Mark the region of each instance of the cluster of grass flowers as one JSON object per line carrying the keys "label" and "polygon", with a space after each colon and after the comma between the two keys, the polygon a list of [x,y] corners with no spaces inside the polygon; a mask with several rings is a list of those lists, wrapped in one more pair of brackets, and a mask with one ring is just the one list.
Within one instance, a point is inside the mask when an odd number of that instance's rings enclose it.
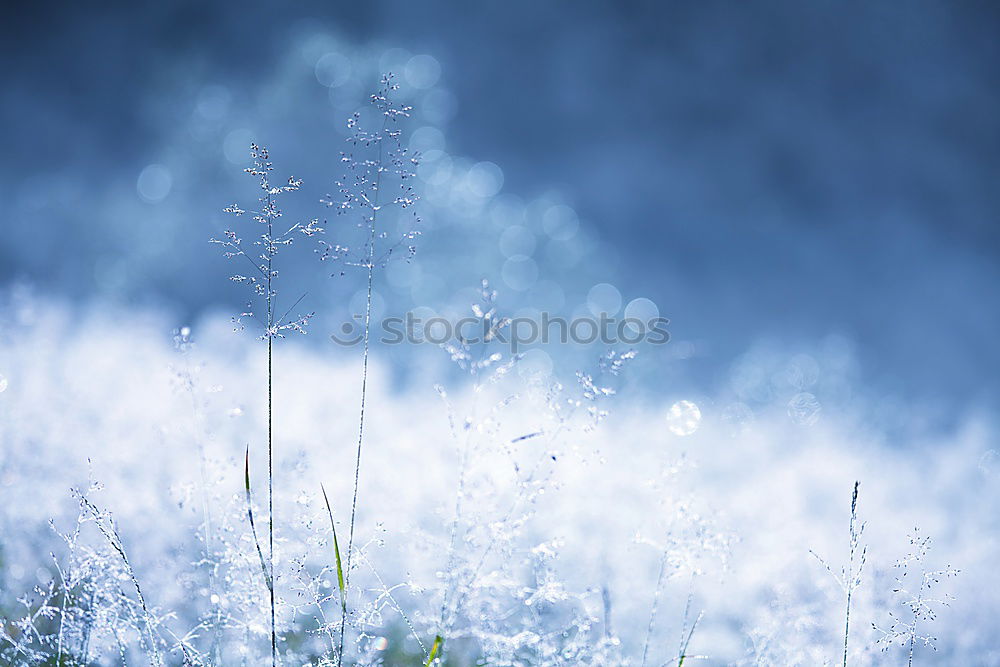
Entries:
{"label": "cluster of grass flowers", "polygon": [[[618,589],[611,577],[580,582],[563,563],[566,542],[559,519],[544,515],[578,461],[605,456],[590,448],[601,441],[621,378],[636,358],[634,350],[608,351],[566,385],[548,377],[518,372],[521,356],[496,343],[511,321],[499,308],[497,292],[484,280],[469,310],[485,338],[448,344],[443,351],[468,378],[455,388],[435,387],[450,440],[438,459],[420,450],[397,462],[419,427],[371,432],[390,411],[373,400],[369,342],[375,281],[387,261],[410,259],[418,233],[412,173],[417,161],[403,139],[410,108],[397,102],[391,76],[370,99],[376,127],[365,127],[361,114],[353,115],[337,193],[318,202],[350,222],[284,223],[279,202],[303,186],[295,177],[272,185],[273,166],[267,149],[253,144],[248,172],[260,187],[256,209],[226,208],[254,231],[229,230],[217,242],[241,270],[231,280],[250,289],[250,304],[235,320],[238,329],[257,326],[264,346],[248,352],[239,382],[253,382],[265,403],[260,419],[241,429],[229,423],[243,416],[242,406],[219,410],[216,385],[206,382],[189,328],[176,331],[173,383],[187,410],[171,438],[194,446],[173,458],[196,478],[189,488],[174,490],[179,504],[196,506],[195,531],[151,556],[115,516],[141,517],[144,512],[107,504],[93,473],[71,492],[76,516],[50,524],[60,543],[38,584],[17,600],[17,612],[3,606],[0,657],[9,664],[352,665],[682,665],[714,658],[711,638],[699,644],[713,610],[700,582],[726,569],[738,539],[684,483],[692,475],[687,459],[669,463],[649,490],[655,502],[615,511],[625,487],[605,499],[609,511],[584,517],[583,531],[598,534],[641,513],[651,518],[634,541],[614,541],[607,551],[626,564],[613,563],[632,586]],[[279,286],[279,259],[303,240],[312,244],[321,271],[335,261],[337,279],[359,274],[365,295],[358,387],[339,392],[345,372],[330,380],[330,396],[312,397],[310,411],[351,401],[350,418],[321,428],[294,428],[310,364],[281,363],[275,342],[289,333],[305,334],[312,314],[297,312],[307,295]],[[928,591],[957,570],[927,567],[929,540],[913,536],[913,554],[902,561],[895,590],[907,615],[893,614],[877,640],[858,648],[856,599],[868,559],[856,482],[851,496],[848,563],[838,572],[826,565],[844,594],[841,633],[811,653],[780,623],[753,628],[747,664],[809,664],[819,654],[827,663],[864,664],[875,650],[903,645],[910,665],[934,641],[927,628],[946,599]],[[404,532],[394,533],[392,488],[407,499],[433,497]],[[365,460],[397,465],[389,490],[365,494]],[[797,607],[790,613],[821,636],[822,614]],[[633,566],[632,547],[652,554],[653,570]],[[338,464],[315,474],[308,463],[334,457]],[[147,565],[137,566],[137,546]]]}

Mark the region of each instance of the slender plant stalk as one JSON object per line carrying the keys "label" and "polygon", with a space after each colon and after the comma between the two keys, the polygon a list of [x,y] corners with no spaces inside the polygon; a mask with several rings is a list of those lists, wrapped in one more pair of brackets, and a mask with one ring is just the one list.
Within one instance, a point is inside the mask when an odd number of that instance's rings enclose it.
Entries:
{"label": "slender plant stalk", "polygon": [[829,564],[815,552],[810,550],[811,554],[822,564],[842,589],[845,595],[845,610],[842,667],[847,667],[849,651],[849,640],[851,609],[852,599],[854,590],[860,586],[862,572],[866,563],[867,547],[862,545],[859,552],[860,541],[866,526],[865,522],[858,523],[857,506],[860,482],[856,481],[853,488],[851,504],[850,529],[850,544],[848,565],[837,574]]}
{"label": "slender plant stalk", "polygon": [[851,544],[848,571],[846,583],[846,603],[843,660],[843,667],[847,667],[851,604],[853,591],[855,587],[855,580],[854,567],[859,535],[857,528],[857,505],[859,486],[859,481],[856,481],[853,489],[851,505],[851,517],[850,522]]}
{"label": "slender plant stalk", "polygon": [[[274,401],[274,371],[273,342],[275,337],[283,337],[282,330],[292,330],[305,334],[311,313],[286,321],[284,315],[276,319],[276,293],[274,287],[275,273],[272,261],[279,247],[291,244],[293,234],[297,232],[310,236],[321,231],[311,222],[305,225],[294,224],[277,239],[274,235],[274,221],[282,215],[274,202],[275,195],[296,191],[301,187],[301,181],[290,177],[286,185],[275,187],[268,181],[272,166],[266,148],[251,143],[252,165],[243,171],[259,179],[260,186],[264,193],[258,200],[263,210],[252,212],[254,222],[264,225],[266,229],[253,244],[264,248],[258,260],[252,259],[244,249],[238,234],[229,228],[222,239],[211,239],[212,243],[222,245],[225,249],[223,255],[228,259],[242,257],[253,266],[258,276],[233,275],[230,280],[250,287],[254,295],[247,307],[253,309],[253,301],[261,297],[266,307],[266,320],[262,320],[249,310],[233,320],[241,329],[244,316],[252,318],[262,325],[267,345],[267,427],[268,549],[264,578],[269,582],[269,606],[271,630],[271,667],[277,667],[277,652],[275,571],[274,456],[274,427],[273,423]],[[225,208],[225,212],[239,216],[248,212],[234,204]],[[288,312],[295,308],[305,295],[292,305]]]}
{"label": "slender plant stalk", "polygon": [[[364,429],[367,385],[367,373],[370,337],[370,323],[375,262],[376,220],[379,208],[378,201],[382,170],[383,146],[380,138],[379,145],[379,157],[376,167],[377,171],[375,180],[374,203],[370,204],[371,213],[367,263],[367,278],[366,306],[363,335],[362,385],[360,402],[358,440],[356,455],[354,483],[347,555],[347,568],[346,577],[348,584],[350,578],[359,481]],[[384,136],[385,124],[384,120],[380,137]]]}
{"label": "slender plant stalk", "polygon": [[359,424],[351,516],[349,531],[349,541],[347,553],[347,571],[346,575],[348,583],[350,577],[359,483],[361,458],[363,443],[367,386],[367,373],[369,352],[370,322],[372,300],[374,265],[375,215],[373,211],[371,223],[371,232],[369,244],[366,307],[364,323],[363,340],[362,384],[359,415]]}
{"label": "slender plant stalk", "polygon": [[[371,209],[370,230],[366,265],[367,275],[366,305],[363,334],[362,384],[360,401],[358,437],[355,462],[354,480],[349,530],[349,538],[346,561],[345,585],[349,585],[352,568],[353,545],[355,528],[364,432],[367,389],[367,378],[370,343],[370,328],[375,260],[376,224],[377,213],[379,209],[378,200],[381,181],[383,154],[383,144],[381,139],[385,133],[387,118],[383,123],[379,143],[379,156],[376,166],[375,184],[373,198],[374,202],[369,204]],[[346,627],[346,608],[341,625],[341,655]],[[337,658],[340,665],[341,658]]]}
{"label": "slender plant stalk", "polygon": [[272,268],[273,258],[273,218],[270,214],[272,205],[270,192],[267,194],[267,203],[269,214],[267,218],[267,241],[268,245],[267,260],[267,320],[268,324],[267,341],[267,385],[268,397],[267,416],[268,444],[267,448],[268,462],[269,567],[271,584],[269,588],[270,598],[271,643],[272,667],[277,666],[276,651],[275,593],[274,578],[274,523],[273,500],[273,334],[274,318],[272,284],[273,272]]}
{"label": "slender plant stalk", "polygon": [[662,555],[660,561],[653,601],[650,612],[643,648],[641,666],[644,667],[647,663],[648,653],[660,599],[664,583],[668,561],[668,551],[665,549]]}

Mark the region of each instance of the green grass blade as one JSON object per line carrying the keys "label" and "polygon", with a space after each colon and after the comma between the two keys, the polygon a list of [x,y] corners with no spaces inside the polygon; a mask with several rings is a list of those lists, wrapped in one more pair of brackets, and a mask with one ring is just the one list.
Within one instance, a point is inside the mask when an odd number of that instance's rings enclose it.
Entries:
{"label": "green grass blade", "polygon": [[329,517],[333,536],[333,541],[337,570],[338,585],[341,597],[342,609],[346,610],[346,589],[341,554],[331,507],[325,488],[321,482],[321,488]]}
{"label": "green grass blade", "polygon": [[697,627],[703,616],[703,611],[697,617],[691,627],[682,645],[678,661],[677,667],[683,667],[685,661],[687,657],[688,648],[690,644]]}
{"label": "green grass blade", "polygon": [[438,657],[445,641],[441,635],[436,635],[427,660],[424,667],[430,667]]}
{"label": "green grass blade", "polygon": [[249,468],[249,447],[247,447],[245,459],[245,492],[247,511],[252,534],[259,558],[262,571],[268,590],[273,590],[273,585],[260,544],[255,527],[255,522],[252,510],[252,498]]}

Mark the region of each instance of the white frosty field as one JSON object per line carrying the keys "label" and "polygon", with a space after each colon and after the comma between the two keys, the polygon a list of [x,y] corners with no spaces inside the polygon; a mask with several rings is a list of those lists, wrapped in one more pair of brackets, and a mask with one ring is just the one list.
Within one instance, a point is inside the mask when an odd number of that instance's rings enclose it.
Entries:
{"label": "white frosty field", "polygon": [[[857,512],[865,560],[852,601],[848,664],[907,664],[910,611],[893,580],[914,528],[934,539],[924,566],[929,570],[959,569],[923,595],[936,619],[919,610],[912,664],[991,665],[1000,663],[997,637],[1000,492],[994,423],[971,414],[952,432],[890,438],[871,420],[827,404],[819,413],[781,399],[751,413],[731,395],[691,397],[701,416],[663,399],[666,388],[627,380],[643,356],[582,392],[571,369],[557,369],[565,388],[512,371],[475,393],[471,379],[432,365],[403,386],[375,353],[369,375],[368,422],[358,504],[357,551],[347,597],[346,664],[425,664],[441,634],[448,664],[695,664],[821,665],[842,664],[845,594],[814,552],[838,574],[849,558],[851,491],[860,480]],[[270,661],[267,590],[244,507],[244,453],[248,446],[257,534],[267,533],[264,343],[233,333],[226,317],[210,318],[193,326],[194,347],[180,353],[170,339],[171,322],[157,313],[66,306],[20,291],[5,297],[0,338],[0,657],[11,664],[90,664],[263,664]],[[353,479],[360,380],[358,354],[287,340],[275,345],[275,565],[279,659],[282,664],[334,664],[341,619],[335,560],[320,484],[326,486],[343,552]],[[601,387],[622,385],[619,395],[590,399]],[[886,648],[874,626],[900,635]],[[911,563],[906,580],[919,580],[921,563]],[[593,409],[610,413],[596,428]],[[686,652],[678,651],[699,617]]]}

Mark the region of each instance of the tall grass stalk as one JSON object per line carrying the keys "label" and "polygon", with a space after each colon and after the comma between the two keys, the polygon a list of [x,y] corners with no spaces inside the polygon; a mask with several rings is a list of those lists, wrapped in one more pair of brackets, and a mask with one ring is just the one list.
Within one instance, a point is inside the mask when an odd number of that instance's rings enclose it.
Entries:
{"label": "tall grass stalk", "polygon": [[857,511],[860,481],[855,481],[852,494],[849,532],[850,536],[849,558],[846,568],[842,568],[839,574],[835,573],[829,564],[814,552],[810,550],[811,554],[822,564],[838,583],[845,595],[844,632],[842,666],[847,667],[848,661],[852,598],[855,591],[861,584],[861,574],[865,564],[867,553],[867,545],[861,545],[860,541],[866,526],[865,522],[859,522]]}
{"label": "tall grass stalk", "polygon": [[[274,259],[281,247],[290,245],[296,232],[311,236],[321,231],[313,221],[305,225],[296,223],[278,236],[275,232],[275,223],[283,214],[276,204],[276,198],[281,194],[296,191],[301,187],[301,181],[290,177],[285,185],[273,186],[270,182],[270,173],[274,170],[267,149],[251,143],[250,153],[252,162],[245,172],[258,179],[261,192],[258,198],[260,210],[251,212],[253,221],[263,228],[253,244],[261,249],[253,258],[248,254],[239,235],[231,230],[226,230],[223,239],[212,239],[212,243],[223,245],[226,259],[243,257],[255,271],[248,276],[237,274],[230,277],[232,281],[250,287],[252,299],[245,312],[234,320],[241,329],[243,318],[255,320],[263,329],[262,337],[266,342],[267,372],[266,389],[267,397],[268,556],[266,577],[269,591],[270,638],[272,667],[277,665],[276,604],[274,557],[274,435],[273,428],[274,380],[273,347],[274,339],[284,337],[284,331],[291,330],[304,334],[311,313],[290,320],[286,318],[304,297],[300,297],[279,317],[275,317],[277,294],[274,284],[278,274],[274,267]],[[263,321],[253,313],[253,299],[261,301],[266,314]],[[234,203],[224,210],[239,217],[247,212]]]}
{"label": "tall grass stalk", "polygon": [[[361,460],[364,438],[365,414],[368,378],[368,363],[370,344],[370,326],[375,260],[374,253],[377,224],[377,213],[379,209],[377,202],[377,194],[381,178],[382,145],[379,141],[379,155],[376,179],[374,188],[376,199],[371,208],[371,215],[369,220],[370,232],[368,244],[368,254],[366,262],[367,276],[366,303],[363,331],[362,380],[360,399],[358,432],[351,511],[349,527],[349,539],[347,553],[347,570],[346,579],[349,584],[353,550]],[[380,135],[386,127],[384,123]]]}
{"label": "tall grass stalk", "polygon": [[858,551],[859,541],[864,529],[864,524],[858,525],[857,506],[859,486],[860,482],[856,481],[852,492],[850,526],[850,549],[848,569],[847,573],[849,578],[845,585],[846,592],[843,667],[847,667],[848,655],[848,646],[850,630],[850,616],[853,591],[860,585],[860,576],[866,556],[867,546],[862,547],[860,555],[860,562],[856,575],[854,569]]}
{"label": "tall grass stalk", "polygon": [[[320,201],[342,214],[355,209],[363,210],[361,226],[365,231],[364,252],[359,256],[352,256],[348,247],[321,242],[323,249],[321,260],[345,260],[349,265],[364,267],[366,274],[366,293],[362,337],[362,364],[357,437],[354,460],[354,475],[344,576],[345,590],[349,587],[352,572],[362,457],[364,452],[372,308],[376,267],[386,263],[397,249],[418,235],[414,230],[404,231],[396,242],[390,244],[382,254],[375,251],[378,241],[389,236],[381,230],[379,214],[382,209],[393,205],[406,209],[418,200],[409,184],[414,175],[410,170],[418,160],[402,145],[401,132],[396,125],[399,120],[410,115],[411,107],[396,104],[392,93],[399,89],[390,73],[381,79],[381,88],[369,100],[382,117],[380,128],[373,132],[364,129],[359,122],[360,114],[356,113],[347,121],[352,133],[348,140],[355,149],[376,148],[377,156],[375,160],[359,158],[352,153],[341,153],[341,160],[350,172],[335,182],[339,189],[339,198],[329,195]],[[398,178],[400,191],[392,200],[381,196],[385,174]],[[341,623],[341,647],[338,664],[342,661],[343,645],[346,629],[347,615],[345,607]],[[406,244],[407,257],[412,256],[415,248]]]}

